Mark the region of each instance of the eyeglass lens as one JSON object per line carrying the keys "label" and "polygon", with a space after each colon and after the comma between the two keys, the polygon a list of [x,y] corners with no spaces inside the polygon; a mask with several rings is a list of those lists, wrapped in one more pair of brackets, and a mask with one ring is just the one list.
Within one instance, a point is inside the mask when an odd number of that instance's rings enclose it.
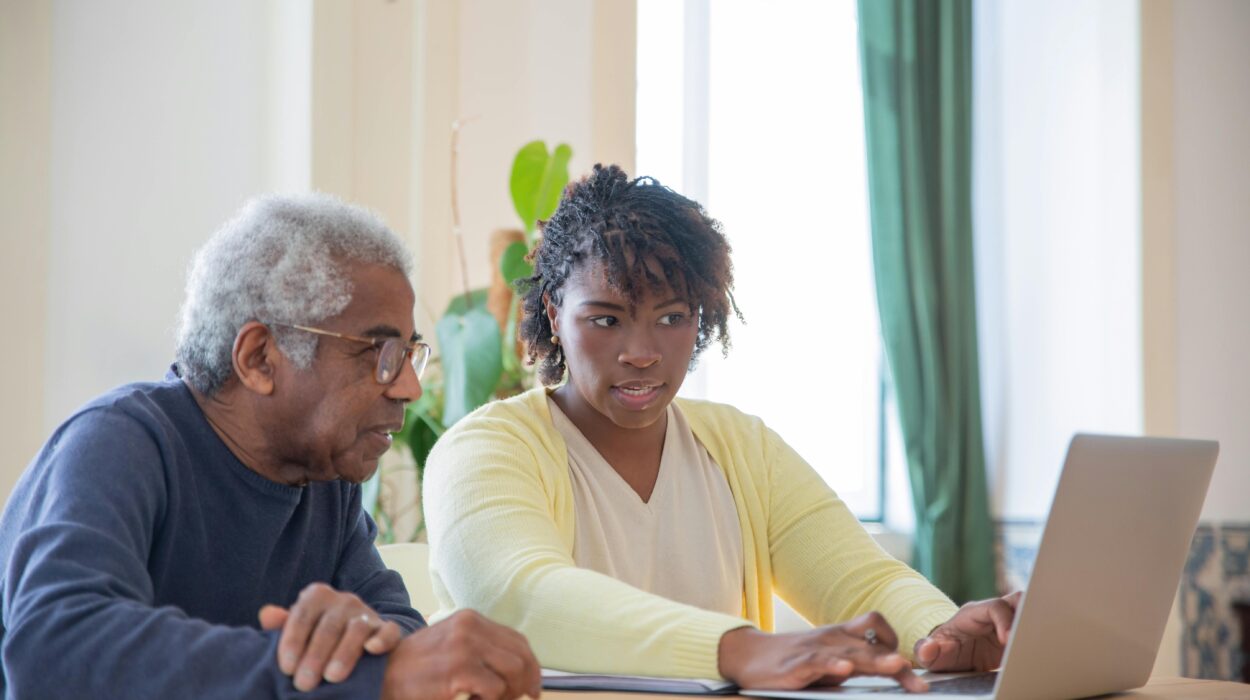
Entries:
{"label": "eyeglass lens", "polygon": [[[383,384],[388,384],[394,381],[402,370],[402,364],[407,356],[407,343],[399,339],[389,339],[383,342],[379,352],[376,370],[376,379]],[[419,380],[422,376],[430,354],[429,345],[419,344],[412,351],[412,364]]]}

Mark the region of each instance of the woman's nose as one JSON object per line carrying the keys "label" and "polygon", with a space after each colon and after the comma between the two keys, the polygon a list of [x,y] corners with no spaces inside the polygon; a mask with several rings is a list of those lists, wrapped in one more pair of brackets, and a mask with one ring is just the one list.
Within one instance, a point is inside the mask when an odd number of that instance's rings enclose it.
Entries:
{"label": "woman's nose", "polygon": [[637,333],[630,337],[618,357],[619,362],[641,369],[655,365],[661,361],[663,355],[649,333]]}

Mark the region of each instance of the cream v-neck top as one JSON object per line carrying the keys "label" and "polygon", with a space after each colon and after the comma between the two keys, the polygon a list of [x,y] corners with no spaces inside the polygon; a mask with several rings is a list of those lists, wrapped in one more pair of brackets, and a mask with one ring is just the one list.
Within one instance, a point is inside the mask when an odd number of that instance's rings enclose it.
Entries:
{"label": "cream v-neck top", "polygon": [[667,425],[658,476],[650,500],[645,503],[548,396],[552,422],[566,443],[575,510],[573,559],[577,566],[600,572],[650,593],[706,610],[744,616],[744,563],[740,522],[726,475],[696,438],[680,409],[673,403],[667,409]]}

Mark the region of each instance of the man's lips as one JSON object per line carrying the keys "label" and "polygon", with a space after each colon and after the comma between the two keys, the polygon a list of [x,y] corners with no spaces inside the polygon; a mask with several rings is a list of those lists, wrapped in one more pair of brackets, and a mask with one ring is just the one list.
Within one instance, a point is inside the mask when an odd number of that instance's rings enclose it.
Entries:
{"label": "man's lips", "polygon": [[393,438],[392,434],[402,429],[402,423],[389,423],[367,428],[364,433],[367,438],[383,451],[389,448],[393,442]]}

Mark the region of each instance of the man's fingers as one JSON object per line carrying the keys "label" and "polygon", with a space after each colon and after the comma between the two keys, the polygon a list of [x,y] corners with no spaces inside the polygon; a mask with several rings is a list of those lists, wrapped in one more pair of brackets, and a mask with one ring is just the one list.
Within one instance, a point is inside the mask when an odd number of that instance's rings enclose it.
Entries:
{"label": "man's fingers", "polygon": [[325,608],[325,601],[315,584],[304,589],[291,609],[284,625],[278,648],[279,668],[287,675],[295,675],[313,631],[318,624]]}
{"label": "man's fingers", "polygon": [[[344,635],[348,623],[340,611],[330,610],[321,616],[304,650],[294,677],[294,684],[297,689],[306,692],[316,687],[323,679],[326,666],[332,653]],[[358,646],[363,644],[364,634],[357,641]]]}
{"label": "man's fingers", "polygon": [[520,633],[508,627],[491,624],[487,630],[488,634],[487,638],[492,647],[498,647],[519,660],[522,666],[518,673],[521,680],[522,693],[536,699],[541,692],[541,667],[534,655],[525,637]]}
{"label": "man's fingers", "polygon": [[403,635],[402,630],[397,624],[391,621],[383,621],[380,627],[376,629],[364,644],[364,649],[371,654],[376,655],[387,653],[393,650],[401,640]]}
{"label": "man's fingers", "polygon": [[[334,683],[343,681],[350,675],[364,650],[366,641],[381,625],[379,619],[370,614],[360,614],[349,619],[324,669],[322,676],[326,681]],[[317,634],[322,630],[319,626]],[[310,656],[312,651],[310,646]]]}
{"label": "man's fingers", "polygon": [[276,605],[264,605],[258,613],[258,618],[261,629],[267,631],[278,629],[282,627],[289,615],[286,609]]}
{"label": "man's fingers", "polygon": [[511,700],[512,696],[507,696],[508,686],[498,675],[479,662],[457,670],[449,682],[449,697],[458,698],[463,694],[467,694],[471,697],[475,696],[480,700]]}
{"label": "man's fingers", "polygon": [[530,675],[524,659],[508,650],[498,646],[491,646],[485,650],[483,657],[484,664],[501,679],[507,686],[506,695],[510,698],[517,698],[532,693],[533,679]]}

